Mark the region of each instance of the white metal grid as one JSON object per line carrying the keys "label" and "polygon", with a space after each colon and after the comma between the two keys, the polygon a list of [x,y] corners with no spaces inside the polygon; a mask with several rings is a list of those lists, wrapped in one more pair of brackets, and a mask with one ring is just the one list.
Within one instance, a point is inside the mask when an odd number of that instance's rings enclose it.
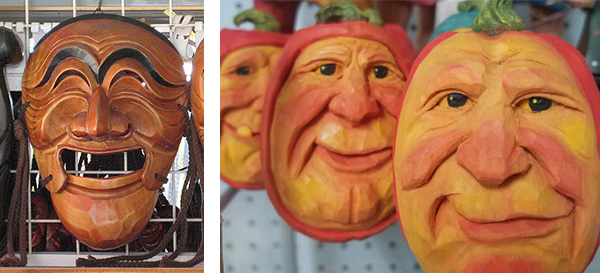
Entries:
{"label": "white metal grid", "polygon": [[[189,82],[191,71],[191,59],[195,50],[195,44],[199,44],[203,37],[203,20],[196,13],[196,23],[188,17],[174,16],[174,9],[178,7],[185,13],[192,10],[185,10],[185,5],[176,5],[173,0],[162,0],[158,1],[147,1],[152,3],[147,6],[156,9],[157,5],[166,7],[165,14],[169,19],[169,24],[151,24],[156,30],[168,36],[178,49],[184,60],[184,67]],[[31,16],[30,0],[24,0],[24,22],[0,22],[0,25],[14,30],[22,41],[24,48],[24,60],[17,66],[7,68],[6,76],[9,90],[13,92],[21,92],[21,81],[24,68],[29,56],[38,40],[52,28],[56,26],[59,22],[31,22]],[[28,192],[28,216],[26,221],[28,229],[28,266],[75,266],[75,259],[92,255],[99,258],[126,254],[130,254],[129,244],[125,246],[125,252],[108,251],[96,252],[84,252],[80,251],[81,242],[76,241],[76,252],[43,252],[34,251],[32,245],[32,238],[33,224],[45,224],[62,223],[57,219],[32,219],[31,191]],[[172,206],[172,218],[152,218],[150,222],[172,223],[176,221],[177,209],[181,205],[180,195],[185,177],[185,168],[188,164],[187,141],[183,138],[168,176],[168,183],[164,185],[164,195]],[[75,161],[76,170],[67,173],[80,175],[89,174],[124,174],[129,173],[126,152],[124,158],[123,171],[98,171],[80,170],[77,163],[82,153],[76,152]],[[77,5],[77,0],[72,0],[72,17],[78,16],[80,10],[90,10]],[[125,0],[120,0],[120,12],[122,16],[127,16],[128,7]],[[183,252],[177,260],[188,260],[196,253],[187,253]],[[191,225],[202,222],[202,218],[186,218]],[[195,29],[196,43],[190,40],[190,32]],[[177,244],[177,233],[173,237],[173,250]],[[165,252],[150,260],[158,260],[169,252]],[[143,10],[144,6],[137,1],[136,8]],[[30,173],[38,176],[39,171],[33,169]],[[31,179],[28,183],[28,189],[33,188]],[[30,159],[33,155],[33,150],[30,144]],[[46,10],[52,10],[53,6],[48,6]],[[32,183],[38,183],[38,179]],[[192,44],[192,48],[187,47]]]}

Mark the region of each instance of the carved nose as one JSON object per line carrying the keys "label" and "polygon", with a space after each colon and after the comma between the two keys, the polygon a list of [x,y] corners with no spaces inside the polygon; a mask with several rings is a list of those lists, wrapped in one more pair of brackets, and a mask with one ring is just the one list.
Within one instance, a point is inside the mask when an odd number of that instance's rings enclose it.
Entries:
{"label": "carved nose", "polygon": [[501,121],[495,121],[484,124],[467,139],[464,143],[459,146],[457,153],[458,164],[468,171],[479,183],[486,187],[496,187],[502,184],[510,177],[517,174],[523,173],[529,169],[530,163],[523,148],[516,146],[514,133],[507,130]]}
{"label": "carved nose", "polygon": [[364,76],[356,73],[347,78],[347,82],[341,85],[342,90],[341,93],[332,99],[329,105],[329,110],[335,114],[355,124],[359,124],[365,119],[379,115],[380,108],[376,100],[370,94],[368,83]]}
{"label": "carved nose", "polygon": [[109,101],[104,90],[100,87],[98,87],[93,91],[88,103],[88,111],[84,112],[78,113],[69,124],[71,131],[75,136],[80,137],[122,136],[127,134],[129,130],[129,125],[125,117],[117,111],[111,111]]}

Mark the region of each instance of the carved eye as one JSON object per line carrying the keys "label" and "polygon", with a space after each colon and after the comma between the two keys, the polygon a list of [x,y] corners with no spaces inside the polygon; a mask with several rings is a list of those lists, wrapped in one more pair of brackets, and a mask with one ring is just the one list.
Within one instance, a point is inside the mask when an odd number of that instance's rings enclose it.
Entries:
{"label": "carved eye", "polygon": [[385,78],[388,74],[388,68],[384,66],[375,66],[373,72],[375,76],[375,77],[380,79]]}
{"label": "carved eye", "polygon": [[123,70],[125,71],[121,71],[115,75],[111,81],[111,85],[112,85],[119,79],[126,76],[132,77],[139,81],[145,88],[147,86],[143,79],[136,73],[132,71]]}
{"label": "carved eye", "polygon": [[329,76],[333,75],[336,71],[337,65],[335,64],[324,64],[319,67],[319,72],[324,75]]}
{"label": "carved eye", "polygon": [[56,81],[53,87],[54,89],[62,81],[69,76],[78,76],[83,79],[89,87],[89,83],[87,79],[81,72],[75,71],[67,71],[59,76],[59,77]]}
{"label": "carved eye", "polygon": [[532,97],[528,99],[528,105],[529,109],[533,112],[539,112],[547,110],[552,107],[555,104],[552,100],[540,97]]}
{"label": "carved eye", "polygon": [[448,95],[447,95],[445,100],[448,106],[454,108],[459,108],[463,106],[468,102],[469,98],[465,95],[458,93],[452,93]]}
{"label": "carved eye", "polygon": [[248,75],[249,75],[250,71],[250,70],[249,66],[245,66],[241,67],[236,70],[236,74],[239,75],[243,75],[241,76]]}

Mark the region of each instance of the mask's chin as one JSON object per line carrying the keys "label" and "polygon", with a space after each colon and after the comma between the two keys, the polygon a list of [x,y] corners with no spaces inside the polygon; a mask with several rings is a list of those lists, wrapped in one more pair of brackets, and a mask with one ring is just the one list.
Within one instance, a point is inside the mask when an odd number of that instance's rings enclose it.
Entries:
{"label": "mask's chin", "polygon": [[145,188],[142,182],[142,174],[147,163],[147,158],[144,150],[137,147],[110,153],[103,152],[97,153],[88,151],[69,149],[63,149],[59,151],[59,160],[67,180],[66,186],[60,192],[52,192],[52,201],[58,215],[65,227],[81,241],[85,244],[94,249],[104,250],[118,247],[129,242],[137,237],[151,217],[158,195],[158,190],[152,190]]}

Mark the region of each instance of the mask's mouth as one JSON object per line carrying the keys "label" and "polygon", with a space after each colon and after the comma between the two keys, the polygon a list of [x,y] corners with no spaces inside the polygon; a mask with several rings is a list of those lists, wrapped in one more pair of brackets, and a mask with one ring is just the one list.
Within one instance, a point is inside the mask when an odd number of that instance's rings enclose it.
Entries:
{"label": "mask's mouth", "polygon": [[94,178],[99,179],[114,178],[128,174],[142,169],[146,161],[146,154],[142,148],[138,149],[112,153],[87,152],[83,152],[66,149],[62,149],[60,156],[62,165],[67,174],[82,177]]}

